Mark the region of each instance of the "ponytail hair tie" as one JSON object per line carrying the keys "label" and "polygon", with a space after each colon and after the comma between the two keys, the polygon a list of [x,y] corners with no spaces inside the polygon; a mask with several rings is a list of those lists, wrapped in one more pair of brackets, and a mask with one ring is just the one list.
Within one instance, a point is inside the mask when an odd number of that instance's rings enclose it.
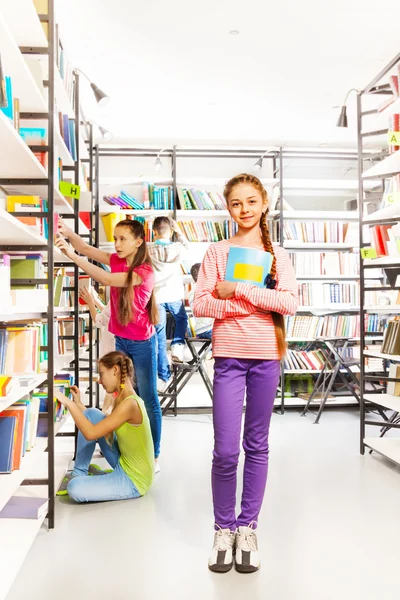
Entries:
{"label": "ponytail hair tie", "polygon": [[120,383],[120,388],[123,389],[124,389],[125,385],[124,383]]}
{"label": "ponytail hair tie", "polygon": [[275,289],[276,285],[276,280],[272,278],[270,274],[268,274],[265,278],[264,283],[266,288],[269,289]]}

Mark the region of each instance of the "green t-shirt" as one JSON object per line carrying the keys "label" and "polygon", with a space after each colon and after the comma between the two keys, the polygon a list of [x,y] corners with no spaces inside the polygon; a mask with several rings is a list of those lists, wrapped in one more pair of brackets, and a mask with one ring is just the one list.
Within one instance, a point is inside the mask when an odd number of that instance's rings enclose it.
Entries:
{"label": "green t-shirt", "polygon": [[154,476],[154,448],[148,416],[143,402],[138,396],[130,396],[137,401],[142,414],[142,424],[138,425],[133,425],[126,422],[115,430],[120,453],[120,465],[136,486],[138,490],[142,495],[146,494],[151,486]]}

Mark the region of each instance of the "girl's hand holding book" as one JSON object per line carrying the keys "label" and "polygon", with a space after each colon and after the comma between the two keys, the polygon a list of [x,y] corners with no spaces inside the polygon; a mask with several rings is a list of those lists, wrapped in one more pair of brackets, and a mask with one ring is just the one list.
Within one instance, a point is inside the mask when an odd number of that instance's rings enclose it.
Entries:
{"label": "girl's hand holding book", "polygon": [[68,238],[73,232],[73,230],[67,226],[65,222],[62,218],[63,217],[59,216],[58,221],[58,233],[63,234],[61,235]]}
{"label": "girl's hand holding book", "polygon": [[217,298],[222,299],[227,299],[235,297],[235,291],[237,286],[236,282],[225,281],[221,281],[216,284],[215,290],[215,294]]}
{"label": "girl's hand holding book", "polygon": [[75,252],[74,248],[66,241],[64,237],[60,236],[56,239],[55,243],[56,247],[60,249],[67,257],[73,259]]}

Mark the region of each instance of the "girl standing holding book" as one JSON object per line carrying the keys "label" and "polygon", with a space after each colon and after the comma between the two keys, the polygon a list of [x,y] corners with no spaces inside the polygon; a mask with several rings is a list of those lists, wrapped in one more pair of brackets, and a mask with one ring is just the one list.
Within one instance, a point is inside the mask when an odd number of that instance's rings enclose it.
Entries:
{"label": "girl standing holding book", "polygon": [[[252,572],[259,569],[260,562],[255,531],[264,495],[267,477],[269,447],[268,443],[269,427],[280,374],[280,361],[286,350],[284,322],[283,315],[294,315],[298,305],[296,280],[290,258],[283,248],[272,245],[267,223],[268,204],[266,191],[258,178],[243,173],[230,180],[225,187],[224,194],[230,214],[239,227],[235,237],[211,245],[206,253],[198,279],[194,303],[194,316],[214,318],[213,338],[213,355],[215,359],[213,397],[214,446],[212,472],[212,484],[215,526],[214,546],[209,559],[209,569],[224,573],[232,568],[235,550],[236,569],[241,572]],[[232,246],[263,249],[273,255],[271,269],[264,289],[250,284],[224,281],[229,251]],[[242,415],[245,393],[246,403],[243,444],[245,456],[241,513],[236,517],[236,484]]]}
{"label": "girl standing holding book", "polygon": [[[110,302],[111,312],[109,326],[109,331],[115,335],[116,350],[122,352],[131,358],[135,369],[138,393],[143,400],[149,417],[154,445],[155,459],[159,457],[162,418],[160,405],[157,393],[157,365],[155,325],[158,321],[158,312],[153,292],[154,284],[154,274],[145,239],[143,224],[134,220],[123,220],[118,223],[114,231],[115,253],[111,254],[89,245],[60,220],[59,231],[62,235],[56,241],[56,245],[81,269],[100,284],[111,287],[110,294]],[[111,267],[111,273],[94,265],[75,253],[75,250],[89,258]],[[68,238],[72,245],[68,244],[64,238]]]}

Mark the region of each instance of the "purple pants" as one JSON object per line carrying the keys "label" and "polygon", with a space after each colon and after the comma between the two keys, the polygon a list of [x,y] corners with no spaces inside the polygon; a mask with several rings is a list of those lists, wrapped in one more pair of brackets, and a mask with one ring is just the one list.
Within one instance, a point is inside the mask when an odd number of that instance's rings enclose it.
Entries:
{"label": "purple pants", "polygon": [[[280,363],[276,360],[263,360],[223,358],[215,357],[213,396],[214,446],[212,470],[212,484],[215,525],[233,531],[240,526],[247,526],[252,522],[257,520],[262,504],[267,480],[269,447],[268,442],[270,422],[280,374]],[[243,490],[240,516],[236,518],[236,502],[237,468],[240,451],[240,439],[242,416],[245,393],[246,391],[246,411],[244,427],[243,444],[245,455]]]}

